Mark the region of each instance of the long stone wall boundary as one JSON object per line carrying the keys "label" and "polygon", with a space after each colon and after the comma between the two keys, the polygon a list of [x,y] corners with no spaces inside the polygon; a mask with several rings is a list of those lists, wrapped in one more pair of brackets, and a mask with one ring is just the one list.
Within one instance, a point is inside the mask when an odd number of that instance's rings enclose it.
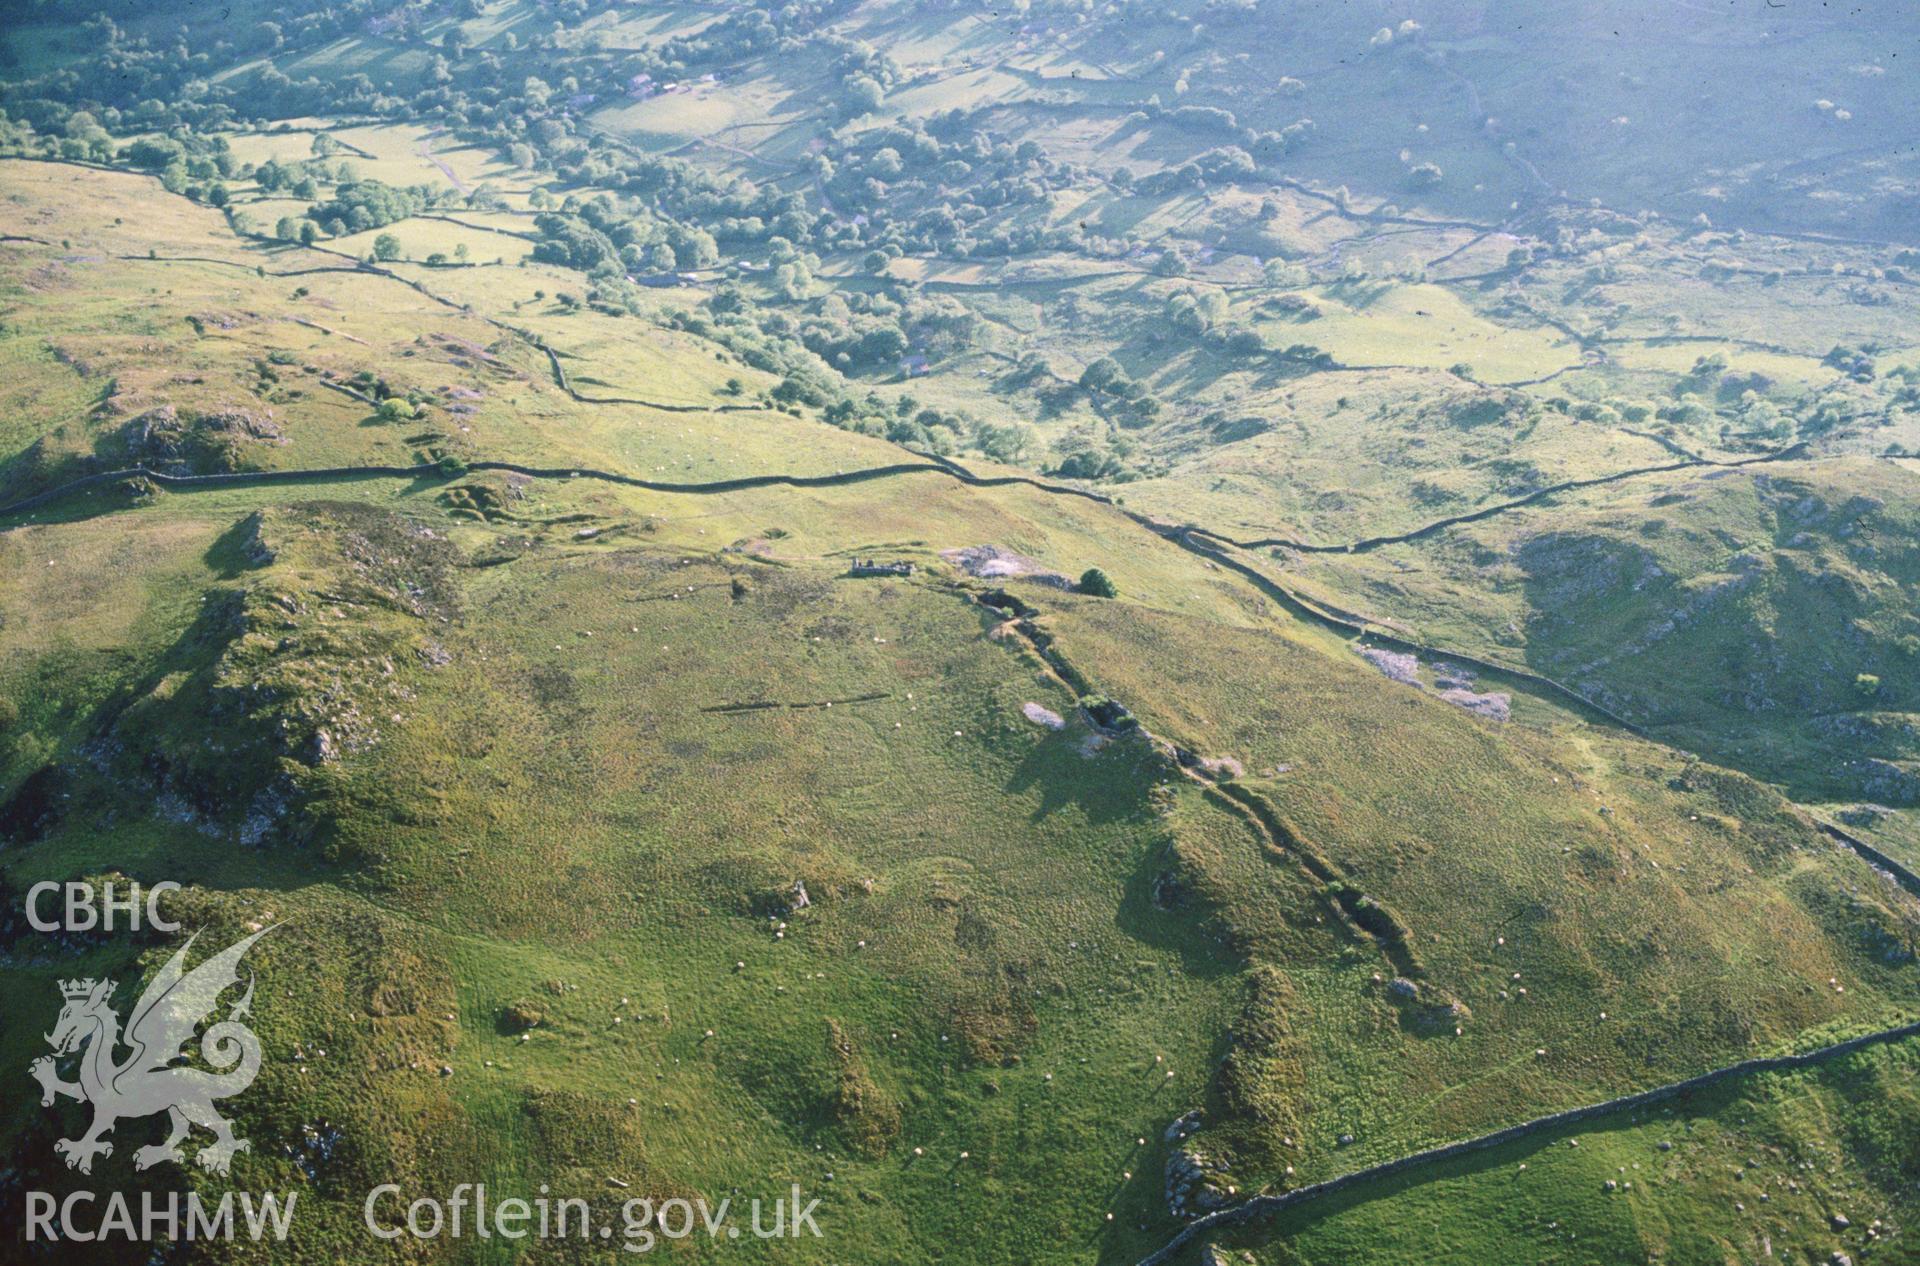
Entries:
{"label": "long stone wall boundary", "polygon": [[1188,1247],[1219,1231],[1242,1226],[1350,1188],[1612,1114],[1659,1104],[1677,1097],[1755,1073],[1798,1070],[1813,1067],[1868,1048],[1920,1036],[1920,1021],[1871,1033],[1798,1054],[1756,1058],[1715,1069],[1684,1080],[1540,1117],[1491,1133],[1410,1154],[1277,1195],[1259,1196],[1194,1221],[1157,1251],[1142,1259],[1137,1266],[1162,1266]]}

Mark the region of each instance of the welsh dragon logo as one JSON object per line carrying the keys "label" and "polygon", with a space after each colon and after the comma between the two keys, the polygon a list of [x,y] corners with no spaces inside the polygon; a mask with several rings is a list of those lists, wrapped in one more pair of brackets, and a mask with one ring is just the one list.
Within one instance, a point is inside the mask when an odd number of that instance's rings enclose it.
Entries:
{"label": "welsh dragon logo", "polygon": [[[234,1137],[232,1123],[216,1112],[213,1102],[240,1094],[254,1081],[261,1065],[260,1039],[239,1020],[250,1012],[254,982],[249,972],[244,995],[201,1036],[200,1053],[214,1071],[182,1065],[187,1044],[229,987],[241,984],[235,965],[268,927],[249,936],[187,972],[183,965],[197,933],[161,968],[135,1005],[123,1033],[111,1002],[115,981],[86,979],[60,982],[65,1004],[48,1040],[56,1055],[35,1059],[29,1071],[43,1088],[42,1106],[51,1106],[59,1094],[93,1105],[94,1117],[82,1138],[58,1140],[54,1148],[72,1169],[89,1174],[95,1157],[111,1154],[112,1144],[103,1138],[121,1118],[139,1118],[166,1111],[170,1125],[167,1139],[136,1151],[135,1168],[145,1169],[164,1161],[186,1163],[180,1146],[195,1125],[213,1133],[214,1142],[198,1151],[194,1159],[203,1169],[225,1176],[236,1152],[251,1149],[247,1140]],[[77,1082],[61,1081],[54,1059],[80,1051]],[[126,1059],[115,1059],[121,1045],[132,1050]]]}

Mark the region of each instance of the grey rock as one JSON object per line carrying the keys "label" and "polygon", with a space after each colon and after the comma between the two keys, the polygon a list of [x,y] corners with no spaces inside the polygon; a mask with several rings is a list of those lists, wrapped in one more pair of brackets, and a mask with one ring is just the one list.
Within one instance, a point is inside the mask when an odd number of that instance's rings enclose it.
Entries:
{"label": "grey rock", "polygon": [[1163,1141],[1171,1142],[1198,1131],[1204,1121],[1204,1113],[1202,1109],[1194,1109],[1176,1119],[1168,1126],[1163,1135]]}

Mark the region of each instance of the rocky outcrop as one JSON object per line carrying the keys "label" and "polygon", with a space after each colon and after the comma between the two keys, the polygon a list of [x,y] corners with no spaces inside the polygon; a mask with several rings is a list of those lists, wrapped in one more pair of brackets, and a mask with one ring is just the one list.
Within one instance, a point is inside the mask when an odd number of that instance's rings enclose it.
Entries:
{"label": "rocky outcrop", "polygon": [[[408,675],[422,671],[438,648],[426,629],[456,611],[452,546],[425,526],[353,503],[322,503],[256,513],[238,522],[222,541],[249,564],[234,583],[207,591],[197,619],[167,656],[168,672],[140,685],[102,721],[95,765],[108,776],[145,782],[160,812],[177,821],[248,846],[263,846],[317,824],[291,811],[302,803],[316,771],[374,748],[387,727],[403,723],[415,697]],[[359,614],[351,624],[335,618],[344,603]]]}
{"label": "rocky outcrop", "polygon": [[205,474],[237,472],[253,464],[250,446],[287,443],[283,430],[270,411],[228,405],[205,412],[180,409],[170,403],[144,412],[120,427],[116,443],[107,445],[102,458],[122,458],[162,474]]}
{"label": "rocky outcrop", "polygon": [[1200,1216],[1225,1208],[1238,1192],[1228,1181],[1229,1162],[1212,1157],[1198,1148],[1176,1148],[1169,1156],[1165,1168],[1165,1195],[1169,1211],[1174,1217],[1184,1218]]}

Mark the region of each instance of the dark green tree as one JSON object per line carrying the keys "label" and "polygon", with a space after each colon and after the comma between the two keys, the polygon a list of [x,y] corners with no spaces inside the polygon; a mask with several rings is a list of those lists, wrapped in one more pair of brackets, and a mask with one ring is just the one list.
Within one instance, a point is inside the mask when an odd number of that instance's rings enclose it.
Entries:
{"label": "dark green tree", "polygon": [[1076,586],[1076,590],[1081,593],[1108,599],[1118,598],[1118,590],[1106,573],[1098,567],[1092,567],[1083,572]]}

